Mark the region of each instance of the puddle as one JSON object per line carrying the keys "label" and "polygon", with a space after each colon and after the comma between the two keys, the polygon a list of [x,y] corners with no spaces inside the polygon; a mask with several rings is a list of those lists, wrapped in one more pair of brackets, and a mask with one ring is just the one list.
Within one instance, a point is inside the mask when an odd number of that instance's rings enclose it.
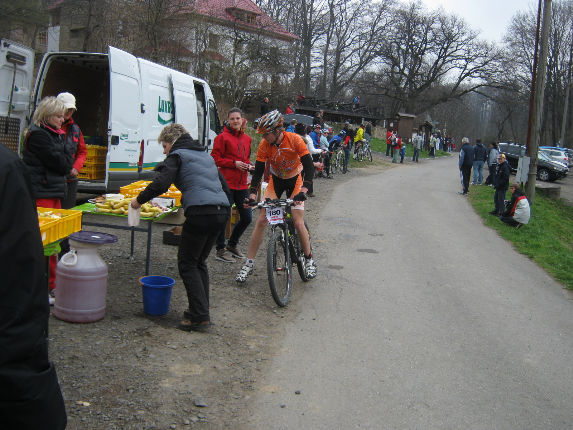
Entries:
{"label": "puddle", "polygon": [[370,253],[374,254],[378,254],[379,252],[373,249],[357,249],[358,252]]}

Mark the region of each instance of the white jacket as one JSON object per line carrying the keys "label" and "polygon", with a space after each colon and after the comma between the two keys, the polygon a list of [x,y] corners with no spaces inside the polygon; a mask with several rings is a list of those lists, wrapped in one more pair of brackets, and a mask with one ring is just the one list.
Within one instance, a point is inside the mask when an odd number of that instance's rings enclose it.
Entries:
{"label": "white jacket", "polygon": [[530,208],[528,200],[526,198],[518,201],[515,209],[514,216],[513,215],[514,220],[522,224],[528,224],[530,217]]}

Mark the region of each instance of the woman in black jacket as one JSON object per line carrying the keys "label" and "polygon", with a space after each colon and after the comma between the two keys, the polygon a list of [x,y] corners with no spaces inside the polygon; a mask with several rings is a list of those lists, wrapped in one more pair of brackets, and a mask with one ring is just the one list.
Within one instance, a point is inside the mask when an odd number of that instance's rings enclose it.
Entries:
{"label": "woman in black jacket", "polygon": [[[38,207],[51,208],[61,208],[61,200],[66,196],[66,176],[71,171],[73,164],[73,154],[66,154],[61,127],[64,121],[65,105],[55,97],[45,97],[38,105],[33,116],[33,123],[26,137],[23,153],[23,161],[27,166],[30,177],[33,195]],[[55,269],[57,262],[57,255],[50,256],[49,285],[50,292],[55,288]]]}

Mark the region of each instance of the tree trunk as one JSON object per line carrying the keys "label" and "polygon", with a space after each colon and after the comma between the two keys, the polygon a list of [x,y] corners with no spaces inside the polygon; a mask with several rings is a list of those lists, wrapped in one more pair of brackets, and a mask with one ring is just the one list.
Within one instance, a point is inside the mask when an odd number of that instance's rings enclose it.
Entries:
{"label": "tree trunk", "polygon": [[539,147],[542,113],[543,113],[544,93],[547,71],[547,48],[549,35],[549,31],[551,26],[551,0],[544,0],[543,20],[542,27],[541,47],[539,56],[538,71],[536,82],[534,105],[534,118],[532,128],[532,136],[530,148],[530,152],[531,162],[530,162],[526,192],[529,201],[533,206],[535,195],[535,186],[537,170],[538,147]]}

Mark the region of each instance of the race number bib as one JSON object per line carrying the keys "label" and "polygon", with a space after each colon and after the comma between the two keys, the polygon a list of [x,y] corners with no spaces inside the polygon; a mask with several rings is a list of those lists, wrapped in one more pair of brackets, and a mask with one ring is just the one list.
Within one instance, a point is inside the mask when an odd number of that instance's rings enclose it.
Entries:
{"label": "race number bib", "polygon": [[277,207],[279,208],[266,208],[266,216],[268,221],[270,225],[279,224],[283,222],[283,220],[284,216],[282,207]]}

